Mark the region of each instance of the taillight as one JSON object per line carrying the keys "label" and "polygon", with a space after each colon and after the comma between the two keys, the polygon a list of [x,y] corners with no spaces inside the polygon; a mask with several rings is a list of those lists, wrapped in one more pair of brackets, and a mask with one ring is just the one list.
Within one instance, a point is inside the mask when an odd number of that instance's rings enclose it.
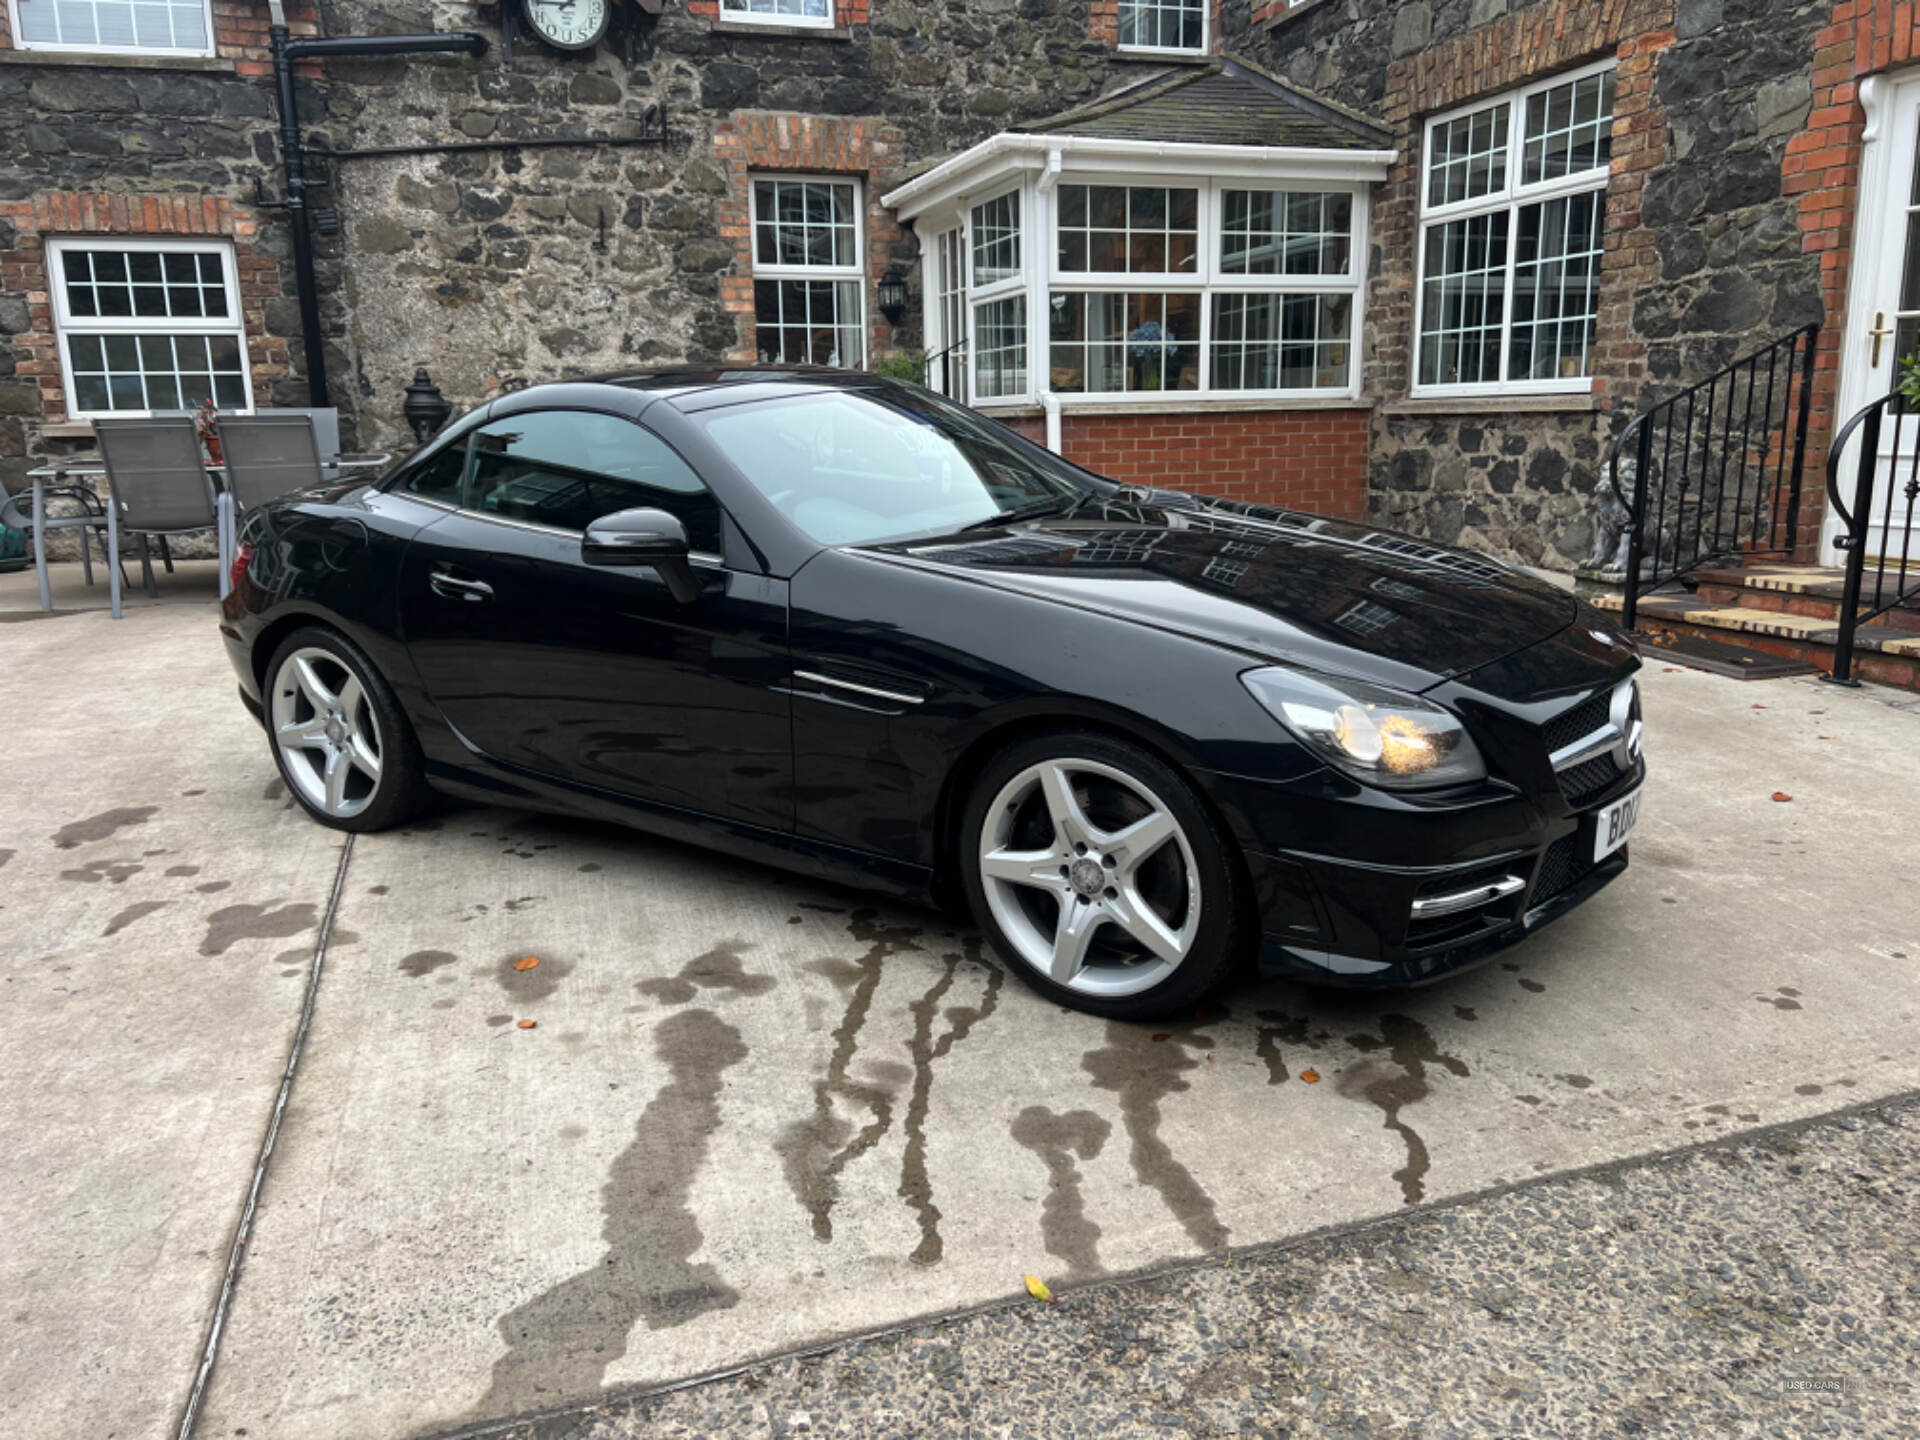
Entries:
{"label": "taillight", "polygon": [[230,586],[234,589],[238,589],[246,575],[250,561],[255,549],[250,543],[242,542],[237,546],[230,570]]}

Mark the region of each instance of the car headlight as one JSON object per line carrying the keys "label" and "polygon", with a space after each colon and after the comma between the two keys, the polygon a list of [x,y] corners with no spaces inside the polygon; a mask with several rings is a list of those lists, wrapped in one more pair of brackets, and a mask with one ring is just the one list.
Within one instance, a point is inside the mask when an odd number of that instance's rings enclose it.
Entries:
{"label": "car headlight", "polygon": [[1459,718],[1449,711],[1412,695],[1355,681],[1315,677],[1278,667],[1246,671],[1240,678],[1253,697],[1319,757],[1366,782],[1396,789],[1425,788],[1475,781],[1487,775],[1483,759]]}

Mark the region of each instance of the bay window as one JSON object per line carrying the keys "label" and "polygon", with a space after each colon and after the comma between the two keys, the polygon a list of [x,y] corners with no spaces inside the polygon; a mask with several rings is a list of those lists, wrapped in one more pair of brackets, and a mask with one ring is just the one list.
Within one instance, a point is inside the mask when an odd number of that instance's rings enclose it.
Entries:
{"label": "bay window", "polygon": [[1585,392],[1591,381],[1611,144],[1614,72],[1611,62],[1436,118],[1427,125],[1423,173],[1415,394]]}
{"label": "bay window", "polygon": [[864,306],[865,296],[860,187],[856,181],[784,176],[755,176],[750,187],[756,346],[760,361],[857,367],[863,363],[865,340]]}
{"label": "bay window", "polygon": [[69,417],[191,410],[210,399],[221,410],[244,410],[251,406],[246,344],[230,246],[218,241],[142,241],[64,238],[48,242],[48,265]]}
{"label": "bay window", "polygon": [[1026,289],[1021,224],[1023,193],[1016,189],[971,207],[968,230],[970,257],[969,292],[972,314],[972,392],[980,400],[1026,395],[1028,390]]}

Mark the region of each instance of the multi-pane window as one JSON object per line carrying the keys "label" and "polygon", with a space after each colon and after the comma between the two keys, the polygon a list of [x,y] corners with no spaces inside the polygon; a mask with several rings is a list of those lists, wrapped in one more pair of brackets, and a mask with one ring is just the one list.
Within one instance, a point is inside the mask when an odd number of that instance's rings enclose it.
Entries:
{"label": "multi-pane window", "polygon": [[833,0],[721,0],[721,15],[725,20],[796,25],[831,26],[834,19]]}
{"label": "multi-pane window", "polygon": [[1195,274],[1198,252],[1199,189],[1184,187],[1073,184],[1058,186],[1058,267],[1062,272],[1130,274]]}
{"label": "multi-pane window", "polygon": [[1292,295],[1281,293],[1215,295],[1212,320],[1212,382],[1214,389],[1243,390],[1339,388],[1347,384],[1353,307],[1351,294]]}
{"label": "multi-pane window", "polygon": [[1065,291],[1052,295],[1050,326],[1051,388],[1056,391],[1119,392],[1199,389],[1201,295],[1194,292],[1130,293]]}
{"label": "multi-pane window", "polygon": [[1198,51],[1205,49],[1208,0],[1118,0],[1118,44],[1123,48],[1138,49]]}
{"label": "multi-pane window", "polygon": [[864,361],[864,291],[860,241],[861,223],[860,188],[854,181],[804,178],[756,177],[751,184],[756,336],[761,361],[857,367]]}
{"label": "multi-pane window", "polygon": [[1015,191],[974,207],[972,213],[971,243],[972,257],[972,284],[977,290],[1014,277],[1020,273],[1020,193]]}
{"label": "multi-pane window", "polygon": [[1432,122],[1427,128],[1416,385],[1421,389],[1460,387],[1536,390],[1583,388],[1591,375],[1612,126],[1614,71],[1609,66],[1544,83],[1516,95]]}
{"label": "multi-pane window", "polygon": [[966,401],[966,288],[963,231],[958,226],[936,236],[934,250],[936,305],[934,319],[936,324],[927,384],[952,398]]}
{"label": "multi-pane window", "polygon": [[12,0],[15,44],[23,49],[54,49],[101,53],[132,52],[204,56],[213,53],[208,0]]}
{"label": "multi-pane window", "polygon": [[975,361],[974,370],[976,393],[983,398],[1025,395],[1027,388],[1027,327],[1026,296],[1019,294],[978,306],[975,315]]}
{"label": "multi-pane window", "polygon": [[1229,190],[1223,194],[1221,270],[1227,274],[1270,274],[1345,275],[1350,264],[1353,196],[1343,193],[1288,192]]}
{"label": "multi-pane window", "polygon": [[69,413],[76,418],[119,413],[193,409],[209,398],[221,409],[244,409],[251,406],[244,332],[235,289],[231,250],[218,242],[56,240],[49,243],[49,266],[66,380]]}

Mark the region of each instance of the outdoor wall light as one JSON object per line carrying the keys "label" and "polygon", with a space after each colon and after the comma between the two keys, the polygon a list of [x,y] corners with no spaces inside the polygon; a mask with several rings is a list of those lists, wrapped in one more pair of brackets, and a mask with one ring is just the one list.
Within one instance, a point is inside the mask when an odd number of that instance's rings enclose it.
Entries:
{"label": "outdoor wall light", "polygon": [[890,264],[877,285],[877,301],[880,311],[891,325],[900,325],[903,316],[907,299],[907,286],[905,278],[897,266]]}

